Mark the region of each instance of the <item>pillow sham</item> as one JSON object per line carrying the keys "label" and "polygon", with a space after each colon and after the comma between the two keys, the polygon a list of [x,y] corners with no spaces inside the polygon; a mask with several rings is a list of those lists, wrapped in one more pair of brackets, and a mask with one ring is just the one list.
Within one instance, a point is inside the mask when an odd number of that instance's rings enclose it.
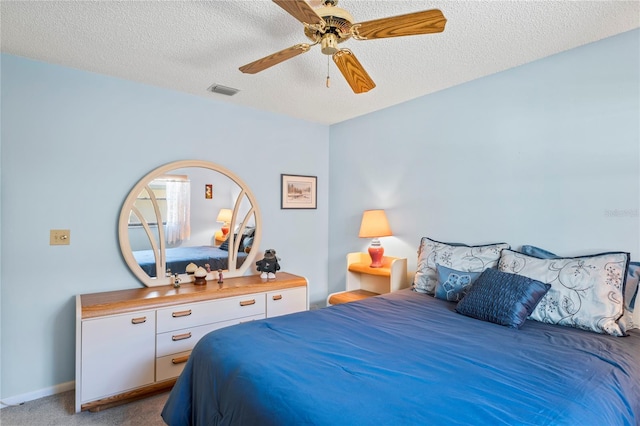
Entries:
{"label": "pillow sham", "polygon": [[436,269],[438,275],[438,279],[435,290],[435,297],[443,300],[452,301],[460,301],[475,280],[480,276],[481,272],[471,272],[459,271],[437,264]]}
{"label": "pillow sham", "polygon": [[545,294],[552,286],[524,276],[503,272],[492,268],[484,271],[470,288],[467,293],[457,305],[456,312],[478,319],[517,329],[521,328],[528,317]]}
{"label": "pillow sham", "polygon": [[632,328],[640,328],[640,266],[640,262],[633,262],[633,265],[630,264],[629,271],[627,278],[628,283],[630,277],[635,281],[637,288],[636,292],[631,299],[629,304],[632,315]]}
{"label": "pillow sham", "polygon": [[502,251],[498,267],[501,271],[523,275],[551,285],[550,289],[531,314],[531,319],[543,322],[573,327],[615,336],[625,335],[617,322],[623,314],[623,292],[629,260],[629,253],[615,252],[569,258],[542,259],[507,249]]}
{"label": "pillow sham", "polygon": [[619,320],[619,324],[624,333],[625,331],[632,329],[640,329],[640,306],[638,303],[640,288],[639,284],[640,280],[640,262],[630,262],[627,274],[627,279],[625,287],[624,300],[624,316]]}
{"label": "pillow sham", "polygon": [[525,254],[536,257],[544,259],[557,258],[559,256],[551,252],[535,246],[529,245],[523,245],[520,251]]}
{"label": "pillow sham", "polygon": [[[640,328],[640,309],[636,310],[635,307],[636,300],[638,300],[640,291],[640,262],[630,262],[627,273],[623,296],[624,300],[624,314],[620,321],[624,321],[626,323],[619,325],[627,329]],[[535,246],[527,245],[523,245],[521,249],[521,253],[544,259],[558,258],[559,256],[553,253]]]}
{"label": "pillow sham", "polygon": [[413,289],[418,292],[434,295],[438,278],[436,268],[436,263],[459,271],[470,272],[481,272],[486,269],[496,266],[502,249],[511,247],[506,243],[497,243],[485,245],[474,246],[458,243],[443,243],[423,236],[418,251],[417,269],[414,278]]}

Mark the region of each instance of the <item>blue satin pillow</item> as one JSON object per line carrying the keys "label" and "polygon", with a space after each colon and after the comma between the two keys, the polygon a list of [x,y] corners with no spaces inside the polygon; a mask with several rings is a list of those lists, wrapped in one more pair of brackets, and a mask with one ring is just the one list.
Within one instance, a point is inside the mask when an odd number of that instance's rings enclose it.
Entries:
{"label": "blue satin pillow", "polygon": [[533,311],[538,303],[552,286],[524,276],[503,272],[496,269],[487,269],[481,274],[455,308],[458,313],[471,317],[509,327],[519,329],[524,323],[527,318]]}
{"label": "blue satin pillow", "polygon": [[437,264],[436,267],[438,278],[435,290],[435,297],[443,300],[452,301],[458,301],[462,299],[473,282],[480,276],[481,272],[473,272],[459,271]]}

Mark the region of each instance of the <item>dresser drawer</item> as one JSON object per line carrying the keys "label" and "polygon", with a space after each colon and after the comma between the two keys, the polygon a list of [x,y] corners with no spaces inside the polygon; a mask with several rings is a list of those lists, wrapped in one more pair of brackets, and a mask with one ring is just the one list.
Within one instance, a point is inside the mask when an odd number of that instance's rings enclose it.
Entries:
{"label": "dresser drawer", "polygon": [[157,332],[162,333],[174,330],[179,330],[226,320],[265,314],[265,293],[261,293],[245,296],[221,299],[213,301],[181,305],[168,308],[159,309],[157,312]]}
{"label": "dresser drawer", "polygon": [[299,288],[294,288],[270,292],[266,294],[267,300],[267,318],[278,316],[307,310],[307,287],[297,287]]}
{"label": "dresser drawer", "polygon": [[82,350],[81,354],[82,370],[77,380],[82,383],[81,392],[81,401],[85,402],[106,397],[123,390],[128,390],[153,383],[153,360],[155,353],[154,343],[155,327],[155,311],[142,311],[133,313],[86,320],[81,322],[81,328]]}
{"label": "dresser drawer", "polygon": [[156,382],[157,382],[173,378],[179,376],[188,360],[191,350],[167,356],[156,358]]}
{"label": "dresser drawer", "polygon": [[238,324],[242,322],[265,318],[264,314],[260,314],[254,316],[238,318],[231,320],[218,322],[195,327],[157,334],[156,339],[156,356],[161,357],[177,353],[191,350],[200,339],[206,334],[212,331],[225,327]]}

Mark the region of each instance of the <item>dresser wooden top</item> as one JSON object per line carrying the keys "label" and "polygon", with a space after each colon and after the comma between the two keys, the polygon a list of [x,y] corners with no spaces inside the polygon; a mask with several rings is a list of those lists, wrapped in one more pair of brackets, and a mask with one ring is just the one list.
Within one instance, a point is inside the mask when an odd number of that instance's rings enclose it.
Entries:
{"label": "dresser wooden top", "polygon": [[206,285],[182,284],[179,288],[175,288],[171,285],[131,289],[79,295],[80,302],[79,307],[83,319],[150,309],[154,309],[186,303],[198,302],[270,291],[274,291],[307,285],[306,278],[284,272],[278,272],[275,279],[265,280],[256,275],[224,279],[224,283],[219,284],[215,281],[207,281]]}

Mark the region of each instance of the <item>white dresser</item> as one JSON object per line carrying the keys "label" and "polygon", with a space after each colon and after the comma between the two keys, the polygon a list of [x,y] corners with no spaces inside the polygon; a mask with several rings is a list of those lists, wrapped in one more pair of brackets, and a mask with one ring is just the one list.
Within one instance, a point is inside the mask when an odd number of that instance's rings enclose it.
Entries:
{"label": "white dresser", "polygon": [[288,314],[308,309],[307,280],[302,277],[286,273],[278,273],[275,280],[263,281],[258,275],[225,279],[224,283],[209,282],[205,285],[184,284],[179,288],[167,286],[78,295],[76,299],[76,412],[87,410],[95,411],[133,399],[163,391],[171,387],[182,370],[195,343],[208,332],[242,322]]}

